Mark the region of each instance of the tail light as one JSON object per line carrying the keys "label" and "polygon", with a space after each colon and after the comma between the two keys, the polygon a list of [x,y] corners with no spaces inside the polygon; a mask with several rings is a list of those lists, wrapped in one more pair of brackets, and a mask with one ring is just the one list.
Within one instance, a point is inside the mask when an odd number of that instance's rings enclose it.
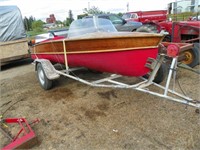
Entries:
{"label": "tail light", "polygon": [[169,44],[167,48],[167,55],[170,57],[174,57],[178,56],[180,49],[179,45],[175,44]]}
{"label": "tail light", "polygon": [[31,42],[34,46],[35,43],[35,39],[32,39]]}

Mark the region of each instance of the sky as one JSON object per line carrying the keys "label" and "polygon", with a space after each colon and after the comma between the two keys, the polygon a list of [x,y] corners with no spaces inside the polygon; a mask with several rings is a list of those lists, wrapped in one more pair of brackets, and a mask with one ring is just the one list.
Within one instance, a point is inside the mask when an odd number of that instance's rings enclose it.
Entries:
{"label": "sky", "polygon": [[21,11],[23,17],[27,17],[32,16],[38,19],[45,21],[47,17],[49,17],[50,14],[54,14],[57,20],[61,20],[61,21],[65,20],[69,13],[69,10],[72,10],[72,13],[75,20],[79,14],[83,14],[83,9],[86,8],[92,8],[93,6],[97,7],[102,11],[114,13],[119,13],[119,12],[123,13],[127,12],[127,4],[129,4],[129,11],[141,11],[156,10],[167,9],[167,4],[171,2],[174,2],[176,0],[0,0],[0,6],[5,5],[17,5]]}

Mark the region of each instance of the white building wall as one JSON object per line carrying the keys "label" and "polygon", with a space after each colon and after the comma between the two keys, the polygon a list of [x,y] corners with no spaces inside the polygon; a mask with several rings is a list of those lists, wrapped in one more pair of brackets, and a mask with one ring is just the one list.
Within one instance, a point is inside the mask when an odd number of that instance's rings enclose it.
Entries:
{"label": "white building wall", "polygon": [[172,8],[171,12],[172,14],[184,12],[189,12],[193,11],[196,12],[200,12],[200,0],[180,0],[172,3]]}
{"label": "white building wall", "polygon": [[196,0],[195,3],[195,8],[196,12],[200,12],[200,0]]}

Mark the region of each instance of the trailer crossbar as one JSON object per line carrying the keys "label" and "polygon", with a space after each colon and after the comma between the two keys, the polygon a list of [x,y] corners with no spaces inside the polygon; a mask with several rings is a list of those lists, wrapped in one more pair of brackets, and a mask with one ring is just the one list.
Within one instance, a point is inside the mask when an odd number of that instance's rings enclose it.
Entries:
{"label": "trailer crossbar", "polygon": [[[115,80],[124,76],[113,74],[108,77],[106,77],[102,79],[94,81],[88,81],[80,78],[76,76],[64,73],[61,71],[57,71],[58,74],[65,76],[80,82],[86,84],[90,86],[98,87],[117,88],[133,89],[139,91],[153,95],[167,99],[173,101],[178,102],[183,104],[192,106],[198,108],[200,108],[200,102],[188,97],[181,94],[170,89],[167,90],[167,93],[171,93],[171,94],[176,96],[180,98],[177,98],[170,96],[156,92],[150,90],[144,86],[141,87],[141,85],[145,85],[148,81],[147,79],[141,77],[141,79],[143,79],[144,80],[140,82],[135,84],[129,84],[118,81]],[[149,85],[147,86],[153,85],[161,89],[166,90],[166,87],[163,86],[153,82]],[[109,83],[107,84],[103,83],[105,82]]]}

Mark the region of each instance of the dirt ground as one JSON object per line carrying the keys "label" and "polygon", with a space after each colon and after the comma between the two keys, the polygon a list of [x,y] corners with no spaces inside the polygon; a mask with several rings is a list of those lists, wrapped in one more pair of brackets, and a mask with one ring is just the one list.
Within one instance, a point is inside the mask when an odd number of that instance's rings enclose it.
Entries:
{"label": "dirt ground", "polygon": [[[4,113],[3,118],[25,117],[30,122],[37,118],[41,121],[34,125],[33,128],[38,138],[38,144],[34,146],[34,149],[49,149],[96,150],[107,150],[116,149],[114,150],[129,149],[154,150],[159,149],[166,150],[170,149],[193,150],[200,150],[200,114],[196,113],[194,107],[186,106],[182,104],[170,101],[134,90],[128,89],[101,88],[88,86],[68,78],[62,77],[55,82],[54,88],[48,91],[44,91],[40,86],[37,80],[33,65],[28,61],[23,61],[15,64],[3,67],[0,73],[1,94],[0,105],[0,114]],[[199,89],[200,85],[199,75],[187,70],[178,69],[178,78],[181,85],[187,95],[195,99],[200,99]],[[8,139],[0,133],[0,148],[9,143]],[[95,75],[87,72],[81,72],[82,75],[90,77]],[[176,84],[177,91],[180,87]],[[200,69],[198,65],[195,69]],[[10,126],[8,129],[13,130]]]}

